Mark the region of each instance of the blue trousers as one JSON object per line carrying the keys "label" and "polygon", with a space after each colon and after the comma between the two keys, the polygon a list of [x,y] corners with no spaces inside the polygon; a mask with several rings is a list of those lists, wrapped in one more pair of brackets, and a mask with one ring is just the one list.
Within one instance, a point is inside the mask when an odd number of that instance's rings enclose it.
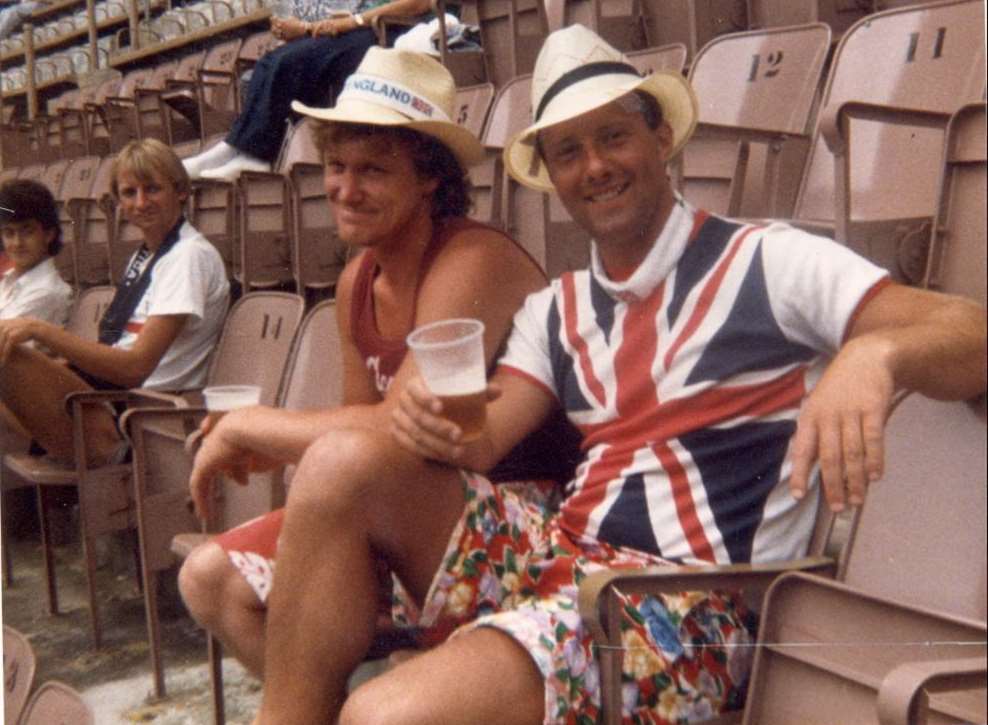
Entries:
{"label": "blue trousers", "polygon": [[291,41],[263,56],[254,67],[242,111],[234,123],[225,141],[239,150],[272,163],[276,160],[284,137],[291,101],[296,99],[309,106],[325,106],[342,85],[343,80],[356,70],[367,49],[376,43],[375,32],[365,27],[334,37],[303,38]]}

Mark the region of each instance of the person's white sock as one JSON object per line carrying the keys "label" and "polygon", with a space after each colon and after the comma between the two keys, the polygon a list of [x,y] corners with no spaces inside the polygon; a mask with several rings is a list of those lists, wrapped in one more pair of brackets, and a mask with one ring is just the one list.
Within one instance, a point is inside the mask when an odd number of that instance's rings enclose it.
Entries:
{"label": "person's white sock", "polygon": [[182,161],[191,178],[195,179],[200,177],[201,173],[205,170],[222,166],[237,156],[240,152],[235,147],[221,140],[219,143],[195,156]]}
{"label": "person's white sock", "polygon": [[272,164],[249,154],[237,153],[234,157],[222,165],[206,169],[199,175],[204,179],[220,180],[234,183],[243,171],[250,171],[267,172],[271,170]]}

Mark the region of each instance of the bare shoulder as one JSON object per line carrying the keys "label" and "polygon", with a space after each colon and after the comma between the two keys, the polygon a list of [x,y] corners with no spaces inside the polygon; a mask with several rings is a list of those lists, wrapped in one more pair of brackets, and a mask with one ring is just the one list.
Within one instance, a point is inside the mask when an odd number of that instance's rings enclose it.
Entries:
{"label": "bare shoulder", "polygon": [[521,246],[502,231],[485,225],[472,225],[455,232],[433,262],[434,270],[444,275],[454,271],[459,274],[477,274],[496,282],[504,281],[506,277],[516,282],[543,287],[546,281],[543,273],[534,260]]}

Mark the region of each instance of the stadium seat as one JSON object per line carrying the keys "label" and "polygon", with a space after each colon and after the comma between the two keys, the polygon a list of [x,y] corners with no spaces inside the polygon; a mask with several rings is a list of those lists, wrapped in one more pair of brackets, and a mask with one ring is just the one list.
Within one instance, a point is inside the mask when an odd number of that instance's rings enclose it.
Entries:
{"label": "stadium seat", "polygon": [[35,653],[26,635],[4,624],[3,632],[4,722],[16,725],[18,722],[30,695],[37,665]]}
{"label": "stadium seat", "polygon": [[764,725],[798,722],[807,725],[840,722],[912,723],[925,710],[923,722],[984,723],[986,715],[986,456],[985,401],[943,403],[912,394],[893,411],[886,430],[886,469],[882,480],[871,485],[853,534],[844,550],[837,582],[799,574],[786,574],[775,583],[766,597],[744,723]]}
{"label": "stadium seat", "polygon": [[545,10],[549,32],[574,24],[580,24],[592,30],[614,47],[623,52],[643,49],[646,45],[644,21],[640,0],[545,0]]}
{"label": "stadium seat", "polygon": [[[188,510],[188,482],[192,461],[184,448],[186,435],[192,432],[206,413],[202,407],[160,414],[164,411],[136,410],[127,413],[125,422],[134,444],[135,491],[151,659],[157,696],[163,696],[165,692],[157,609],[157,575],[179,561],[172,550],[172,539],[179,536],[178,551],[184,551],[207,539],[200,531],[223,531],[281,505],[284,500],[284,485],[281,471],[268,474],[253,474],[247,487],[225,482],[217,496],[219,512],[204,529]],[[293,409],[307,409],[331,406],[342,401],[342,374],[334,302],[323,302],[313,308],[300,323],[289,346],[283,336],[277,340],[277,347],[263,353],[257,352],[254,344],[235,339],[236,349],[221,348],[218,354],[264,361],[264,379],[246,377],[245,369],[226,382],[261,383],[264,390],[263,402]],[[258,300],[295,297],[279,293],[253,293],[242,300]],[[264,302],[260,302],[256,311],[262,310]]]}
{"label": "stadium seat", "polygon": [[982,100],[985,86],[985,50],[984,3],[979,0],[956,0],[889,10],[872,15],[846,31],[835,53],[832,69],[823,94],[817,128],[795,206],[794,219],[798,224],[833,233],[836,239],[890,270],[897,279],[914,283],[897,264],[898,246],[930,221],[936,208],[937,184],[942,163],[943,134],[951,114],[966,103]]}
{"label": "stadium seat", "polygon": [[950,293],[964,295],[985,306],[988,302],[986,298],[986,268],[988,223],[985,203],[988,180],[988,163],[986,159],[986,108],[984,103],[967,105],[954,114],[948,126],[944,170],[941,181],[937,215],[932,226],[932,244],[924,279],[924,286]]}
{"label": "stadium seat", "polygon": [[679,168],[679,189],[688,200],[707,211],[728,216],[767,217],[791,216],[797,187],[809,145],[813,110],[830,45],[830,29],[819,23],[788,28],[752,31],[718,36],[696,54],[689,76],[699,102],[699,125],[685,148]]}
{"label": "stadium seat", "polygon": [[[65,204],[69,218],[73,221],[71,228],[63,229],[70,255],[67,259],[61,254],[56,260],[64,278],[72,280],[77,288],[106,284],[110,281],[109,264],[109,243],[114,230],[115,206],[110,193],[113,156],[106,156],[100,160],[88,193],[83,196],[73,196],[66,199]],[[67,266],[71,262],[71,271]]]}
{"label": "stadium seat", "polygon": [[194,80],[172,80],[160,98],[173,112],[164,113],[168,128],[168,135],[172,143],[180,141],[173,129],[174,111],[194,125],[201,140],[228,130],[237,116],[237,104],[236,100],[238,79],[234,72],[242,43],[239,38],[212,45],[207,52]]}
{"label": "stadium seat", "polygon": [[891,5],[892,3],[864,0],[860,2],[846,2],[842,0],[747,0],[749,25],[752,30],[820,22],[827,24],[831,29],[835,38],[839,37],[856,22],[871,13],[881,9],[877,5]]}
{"label": "stadium seat", "polygon": [[703,46],[719,35],[747,30],[748,26],[745,0],[642,0],[646,43],[649,47],[682,42],[687,48],[690,61]]}

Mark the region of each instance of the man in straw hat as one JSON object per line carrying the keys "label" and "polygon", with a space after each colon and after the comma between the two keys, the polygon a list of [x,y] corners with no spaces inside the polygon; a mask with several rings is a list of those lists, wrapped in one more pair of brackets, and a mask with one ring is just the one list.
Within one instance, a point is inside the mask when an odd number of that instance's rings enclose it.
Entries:
{"label": "man in straw hat", "polygon": [[[316,580],[325,617],[273,597],[262,722],[439,723],[593,722],[600,712],[599,674],[589,636],[576,610],[577,584],[594,570],[682,562],[762,562],[799,556],[805,549],[817,503],[808,481],[811,465],[820,460],[827,499],[835,510],[862,503],[867,483],[882,475],[882,427],[894,393],[907,388],[943,398],[966,398],[986,390],[985,311],[966,301],[892,284],[885,272],[841,247],[782,225],[748,226],[705,214],[676,197],[664,167],[687,140],[696,122],[696,101],[679,75],[639,77],[620,54],[578,25],[550,35],[537,60],[532,89],[535,121],[504,150],[508,169],[521,183],[558,193],[570,214],[595,237],[590,269],[568,274],[528,298],[518,313],[492,387],[484,437],[464,445],[459,428],[441,417],[442,405],[418,380],[409,381],[394,416],[393,436],[412,454],[461,467],[411,466],[374,434],[354,433],[343,450],[304,457],[302,465],[338,466],[334,494],[318,507],[328,534]],[[620,700],[629,721],[670,723],[704,719],[739,705],[750,657],[749,614],[738,598],[713,591],[622,598],[620,629],[626,650]],[[481,474],[559,402],[584,435],[584,457],[559,511],[550,512],[520,492],[493,488]],[[370,554],[382,550],[419,606],[413,622],[457,632],[445,642],[345,695],[346,677],[366,650],[369,633],[373,594]],[[429,542],[392,524],[404,510],[429,506],[418,494],[431,487],[465,503],[456,519],[448,506],[435,509]],[[438,553],[431,542],[449,533],[448,544]]]}
{"label": "man in straw hat", "polygon": [[[484,156],[480,142],[468,131],[452,122],[455,89],[451,75],[435,60],[415,52],[371,48],[332,108],[313,108],[295,102],[295,110],[319,120],[319,143],[325,163],[325,184],[339,237],[357,253],[342,273],[337,290],[337,316],[343,366],[343,407],[300,412],[259,406],[231,412],[208,431],[197,454],[190,485],[198,513],[207,515],[216,476],[296,462],[315,441],[330,451],[345,445],[346,437],[337,431],[359,427],[386,431],[398,393],[413,374],[404,339],[414,326],[445,318],[474,317],[485,322],[485,349],[490,363],[525,295],[546,285],[545,277],[527,253],[503,233],[465,218],[469,200],[465,168]],[[286,540],[317,545],[316,560],[332,538],[311,528],[321,522],[304,517],[306,497],[325,490],[334,480],[332,467],[315,472],[302,468],[295,478],[286,508],[232,530],[195,550],[183,565],[179,580],[183,598],[197,621],[215,634],[253,673],[264,672],[264,634],[266,607],[283,520]],[[557,476],[549,465],[557,462],[538,448],[558,432],[550,426],[515,451],[516,462],[528,475]],[[289,559],[285,592],[302,591],[292,577]],[[428,489],[417,494],[423,506],[435,504]],[[409,525],[429,526],[410,519],[417,509],[409,507]],[[517,475],[520,468],[504,468],[504,476]]]}

